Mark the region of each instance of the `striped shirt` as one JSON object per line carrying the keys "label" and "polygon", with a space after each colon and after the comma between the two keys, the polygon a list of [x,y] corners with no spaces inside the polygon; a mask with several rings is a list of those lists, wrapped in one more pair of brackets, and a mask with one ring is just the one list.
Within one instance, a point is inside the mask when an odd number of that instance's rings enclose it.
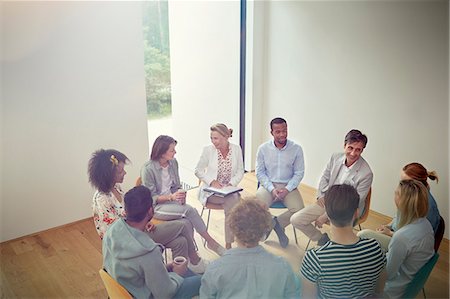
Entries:
{"label": "striped shirt", "polygon": [[376,285],[379,277],[386,264],[386,257],[379,244],[375,239],[360,239],[357,243],[350,245],[342,245],[329,241],[323,246],[307,251],[303,260],[300,271],[303,277],[313,283],[317,284],[319,298],[359,298],[374,295],[376,291]]}

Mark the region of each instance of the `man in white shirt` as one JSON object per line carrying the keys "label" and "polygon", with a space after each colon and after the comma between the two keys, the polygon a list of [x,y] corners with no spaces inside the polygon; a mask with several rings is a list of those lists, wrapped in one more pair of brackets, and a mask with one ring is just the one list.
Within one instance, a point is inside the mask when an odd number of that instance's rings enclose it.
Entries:
{"label": "man in white shirt", "polygon": [[270,122],[271,134],[274,138],[260,146],[257,151],[256,170],[256,175],[259,183],[259,187],[256,195],[257,199],[263,201],[268,208],[276,201],[281,201],[289,209],[277,217],[273,217],[273,228],[277,234],[281,245],[284,249],[288,244],[289,240],[283,229],[290,223],[290,219],[293,214],[304,207],[303,200],[300,193],[297,188],[304,175],[304,163],[303,152],[301,146],[287,139],[287,122],[282,118],[275,118]]}
{"label": "man in white shirt", "polygon": [[[344,144],[344,152],[333,154],[321,178],[318,189],[317,202],[306,207],[292,216],[290,220],[294,227],[300,230],[313,241],[317,241],[320,246],[326,243],[329,239],[328,234],[322,234],[318,228],[322,228],[323,224],[328,223],[329,219],[326,213],[324,205],[324,194],[332,185],[343,184],[347,184],[353,186],[357,191],[360,197],[359,206],[359,213],[358,218],[364,211],[365,201],[373,180],[373,174],[368,164],[361,155],[368,142],[367,136],[363,134],[358,130],[353,129],[349,131],[345,137]],[[315,225],[311,224],[315,221]]]}

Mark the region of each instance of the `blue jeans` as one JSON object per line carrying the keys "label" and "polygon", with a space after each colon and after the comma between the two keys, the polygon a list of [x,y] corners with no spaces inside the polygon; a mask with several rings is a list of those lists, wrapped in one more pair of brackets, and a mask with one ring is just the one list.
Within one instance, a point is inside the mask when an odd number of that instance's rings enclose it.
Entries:
{"label": "blue jeans", "polygon": [[196,274],[190,270],[188,268],[188,270],[184,276],[183,275],[184,279],[176,294],[175,294],[173,298],[180,299],[189,299],[195,296],[198,296],[201,282],[201,276]]}

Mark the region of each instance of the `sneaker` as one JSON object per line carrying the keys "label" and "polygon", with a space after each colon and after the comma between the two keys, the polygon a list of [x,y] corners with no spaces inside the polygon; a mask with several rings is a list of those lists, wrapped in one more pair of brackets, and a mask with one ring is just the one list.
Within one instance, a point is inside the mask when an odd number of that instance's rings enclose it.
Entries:
{"label": "sneaker", "polygon": [[324,234],[323,234],[321,238],[318,240],[317,245],[322,246],[328,242],[329,240],[330,242],[330,239],[327,233],[326,233]]}
{"label": "sneaker", "polygon": [[209,265],[210,261],[201,258],[197,264],[195,265],[194,265],[189,262],[188,264],[188,268],[193,272],[197,274],[203,274],[205,271],[207,266]]}
{"label": "sneaker", "polygon": [[275,224],[273,229],[276,233],[278,237],[279,241],[280,244],[282,248],[286,248],[287,247],[289,243],[289,239],[285,233],[285,232],[284,228],[282,228],[278,221],[276,217],[274,217]]}

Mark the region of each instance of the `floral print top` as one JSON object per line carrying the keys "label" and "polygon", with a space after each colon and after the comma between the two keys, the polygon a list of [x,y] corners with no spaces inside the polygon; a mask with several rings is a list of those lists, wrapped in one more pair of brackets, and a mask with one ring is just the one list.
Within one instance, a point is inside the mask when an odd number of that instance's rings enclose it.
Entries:
{"label": "floral print top", "polygon": [[223,157],[222,153],[218,150],[217,149],[218,155],[218,164],[217,181],[223,185],[228,185],[230,182],[231,178],[232,162],[231,160],[232,150],[230,146],[229,149],[228,153],[226,157]]}
{"label": "floral print top", "polygon": [[[112,192],[106,193],[96,191],[93,198],[93,202],[92,206],[94,223],[97,231],[101,239],[102,239],[108,227],[116,220],[120,217],[125,217],[125,211],[123,206],[121,202],[119,202]],[[124,192],[122,190],[119,184],[115,184],[114,188],[123,197]]]}

